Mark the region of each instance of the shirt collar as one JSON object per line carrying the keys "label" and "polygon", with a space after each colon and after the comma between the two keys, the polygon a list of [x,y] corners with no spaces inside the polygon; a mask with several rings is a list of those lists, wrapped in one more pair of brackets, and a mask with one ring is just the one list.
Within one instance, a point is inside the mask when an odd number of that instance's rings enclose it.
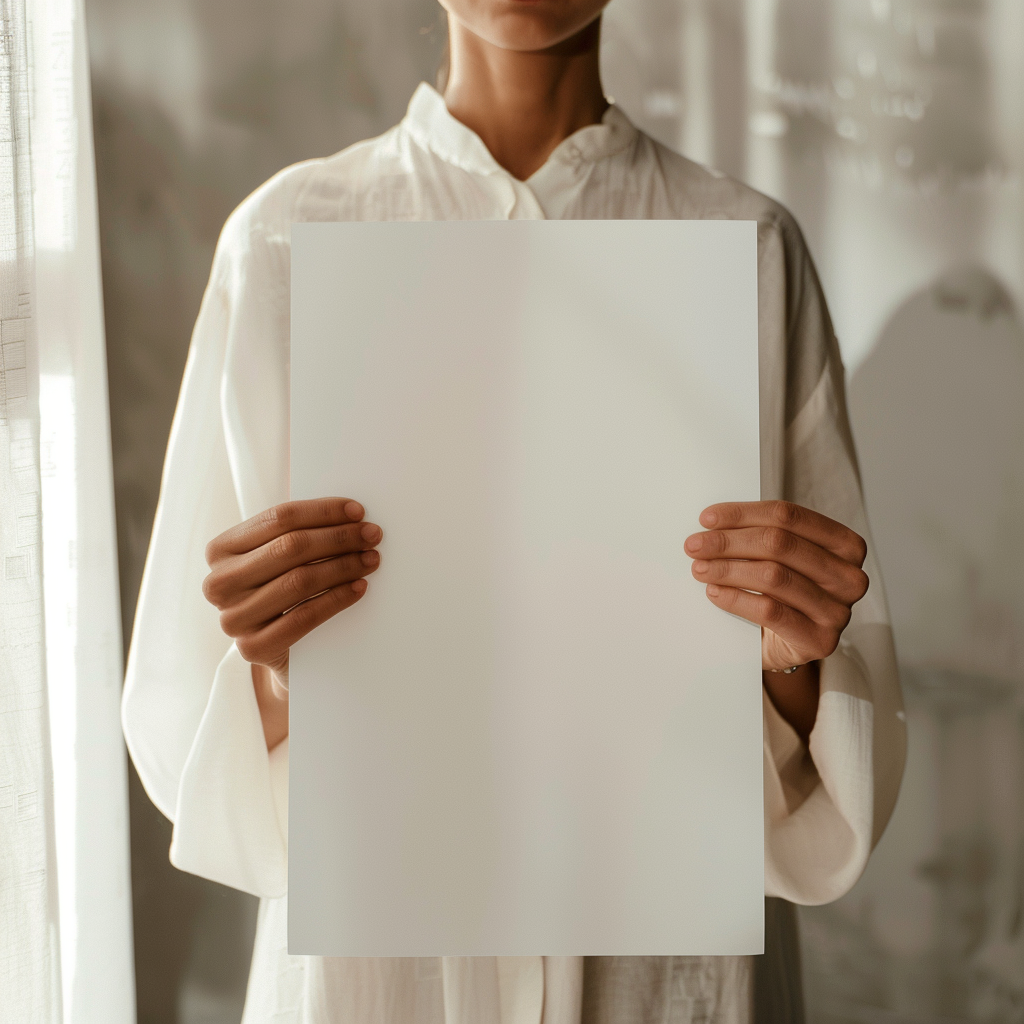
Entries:
{"label": "shirt collar", "polygon": [[[512,177],[493,157],[480,137],[449,112],[442,96],[430,85],[424,82],[419,85],[411,98],[403,125],[410,135],[419,145],[445,161],[472,173]],[[592,163],[618,153],[634,142],[638,131],[620,108],[613,103],[607,109],[600,123],[583,127],[561,142],[551,154],[546,162],[527,182],[543,176],[553,163],[566,163],[578,168],[582,163]]]}

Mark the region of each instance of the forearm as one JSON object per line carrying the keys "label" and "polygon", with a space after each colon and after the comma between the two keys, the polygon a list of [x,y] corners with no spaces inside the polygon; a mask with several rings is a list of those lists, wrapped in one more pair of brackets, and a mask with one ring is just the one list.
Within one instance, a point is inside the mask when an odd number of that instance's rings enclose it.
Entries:
{"label": "forearm", "polygon": [[816,719],[820,695],[820,662],[813,661],[790,673],[764,671],[762,675],[764,688],[777,711],[797,733],[803,742],[807,744]]}
{"label": "forearm", "polygon": [[251,669],[254,689],[260,713],[268,752],[273,749],[288,736],[289,729],[288,704],[288,691],[274,676],[271,670],[264,665],[252,664]]}

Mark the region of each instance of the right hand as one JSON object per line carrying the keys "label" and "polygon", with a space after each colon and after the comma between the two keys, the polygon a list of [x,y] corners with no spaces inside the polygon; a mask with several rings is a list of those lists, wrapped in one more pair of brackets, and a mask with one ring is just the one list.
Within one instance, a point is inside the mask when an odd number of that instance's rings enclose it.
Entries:
{"label": "right hand", "polygon": [[287,687],[289,651],[292,644],[330,618],[355,603],[367,589],[366,576],[376,570],[381,559],[375,548],[382,538],[380,526],[363,522],[364,508],[357,502],[343,497],[284,502],[219,535],[207,545],[206,559],[211,571],[203,582],[203,594],[220,612],[221,629],[234,640],[241,656],[251,664],[269,669],[280,686]]}

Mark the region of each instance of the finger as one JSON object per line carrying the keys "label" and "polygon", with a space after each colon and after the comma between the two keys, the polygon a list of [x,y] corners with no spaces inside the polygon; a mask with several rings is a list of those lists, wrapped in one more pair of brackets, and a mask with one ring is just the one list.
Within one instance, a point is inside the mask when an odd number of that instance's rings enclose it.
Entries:
{"label": "finger", "polygon": [[236,637],[257,629],[301,603],[328,590],[364,577],[375,571],[379,567],[380,555],[375,551],[364,551],[299,566],[253,591],[245,599],[221,612],[220,621],[222,629],[228,636]]}
{"label": "finger", "polygon": [[793,608],[818,624],[841,630],[849,623],[850,608],[833,597],[807,577],[778,562],[719,559],[710,561],[699,559],[692,564],[693,577],[706,584],[711,583],[761,593]]}
{"label": "finger", "polygon": [[685,542],[685,550],[692,557],[708,560],[721,559],[767,560],[777,562],[806,576],[839,601],[851,605],[862,598],[868,587],[868,578],[862,570],[825,549],[789,531],[773,526],[737,529],[715,530],[691,536]]}
{"label": "finger", "polygon": [[857,533],[835,520],[802,506],[786,501],[759,501],[722,503],[710,506],[701,513],[700,523],[707,528],[730,529],[757,527],[776,527],[796,534],[858,567],[862,567],[867,551],[866,542]]}
{"label": "finger", "polygon": [[365,513],[361,504],[351,499],[331,497],[287,502],[271,508],[226,531],[210,542],[207,548],[207,562],[212,566],[214,561],[230,554],[240,554],[254,550],[284,534],[295,531],[360,521]]}
{"label": "finger", "polygon": [[[833,652],[827,649],[832,631],[827,631],[796,610],[768,596],[750,593],[741,589],[710,584],[706,589],[709,600],[718,607],[773,632],[796,650],[810,652],[809,657],[814,658],[826,656]],[[820,648],[824,653],[817,653]]]}
{"label": "finger", "polygon": [[249,591],[261,586],[299,566],[348,553],[367,550],[376,546],[382,538],[380,527],[371,523],[355,523],[310,530],[297,530],[278,537],[254,551],[227,559],[216,564],[204,583],[204,593],[212,603],[223,608],[247,597]]}
{"label": "finger", "polygon": [[236,640],[236,646],[244,659],[250,662],[262,664],[271,664],[279,661],[294,643],[339,612],[353,605],[365,592],[366,580],[357,580],[327,591],[297,606],[286,614],[280,616],[261,629]]}

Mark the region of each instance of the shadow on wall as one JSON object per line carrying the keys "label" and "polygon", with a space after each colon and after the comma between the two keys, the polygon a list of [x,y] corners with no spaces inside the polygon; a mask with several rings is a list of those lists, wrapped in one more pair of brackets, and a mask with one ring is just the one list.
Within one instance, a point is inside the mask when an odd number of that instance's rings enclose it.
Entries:
{"label": "shadow on wall", "polygon": [[833,906],[802,911],[810,1016],[818,1024],[876,1021],[984,1021],[999,1024],[1024,1021],[1024,577],[1024,331],[1007,292],[987,269],[971,265],[951,272],[906,301],[885,327],[877,345],[850,382],[850,405],[868,505],[890,601],[906,696],[911,742],[907,773],[896,814],[863,879],[850,895]]}

